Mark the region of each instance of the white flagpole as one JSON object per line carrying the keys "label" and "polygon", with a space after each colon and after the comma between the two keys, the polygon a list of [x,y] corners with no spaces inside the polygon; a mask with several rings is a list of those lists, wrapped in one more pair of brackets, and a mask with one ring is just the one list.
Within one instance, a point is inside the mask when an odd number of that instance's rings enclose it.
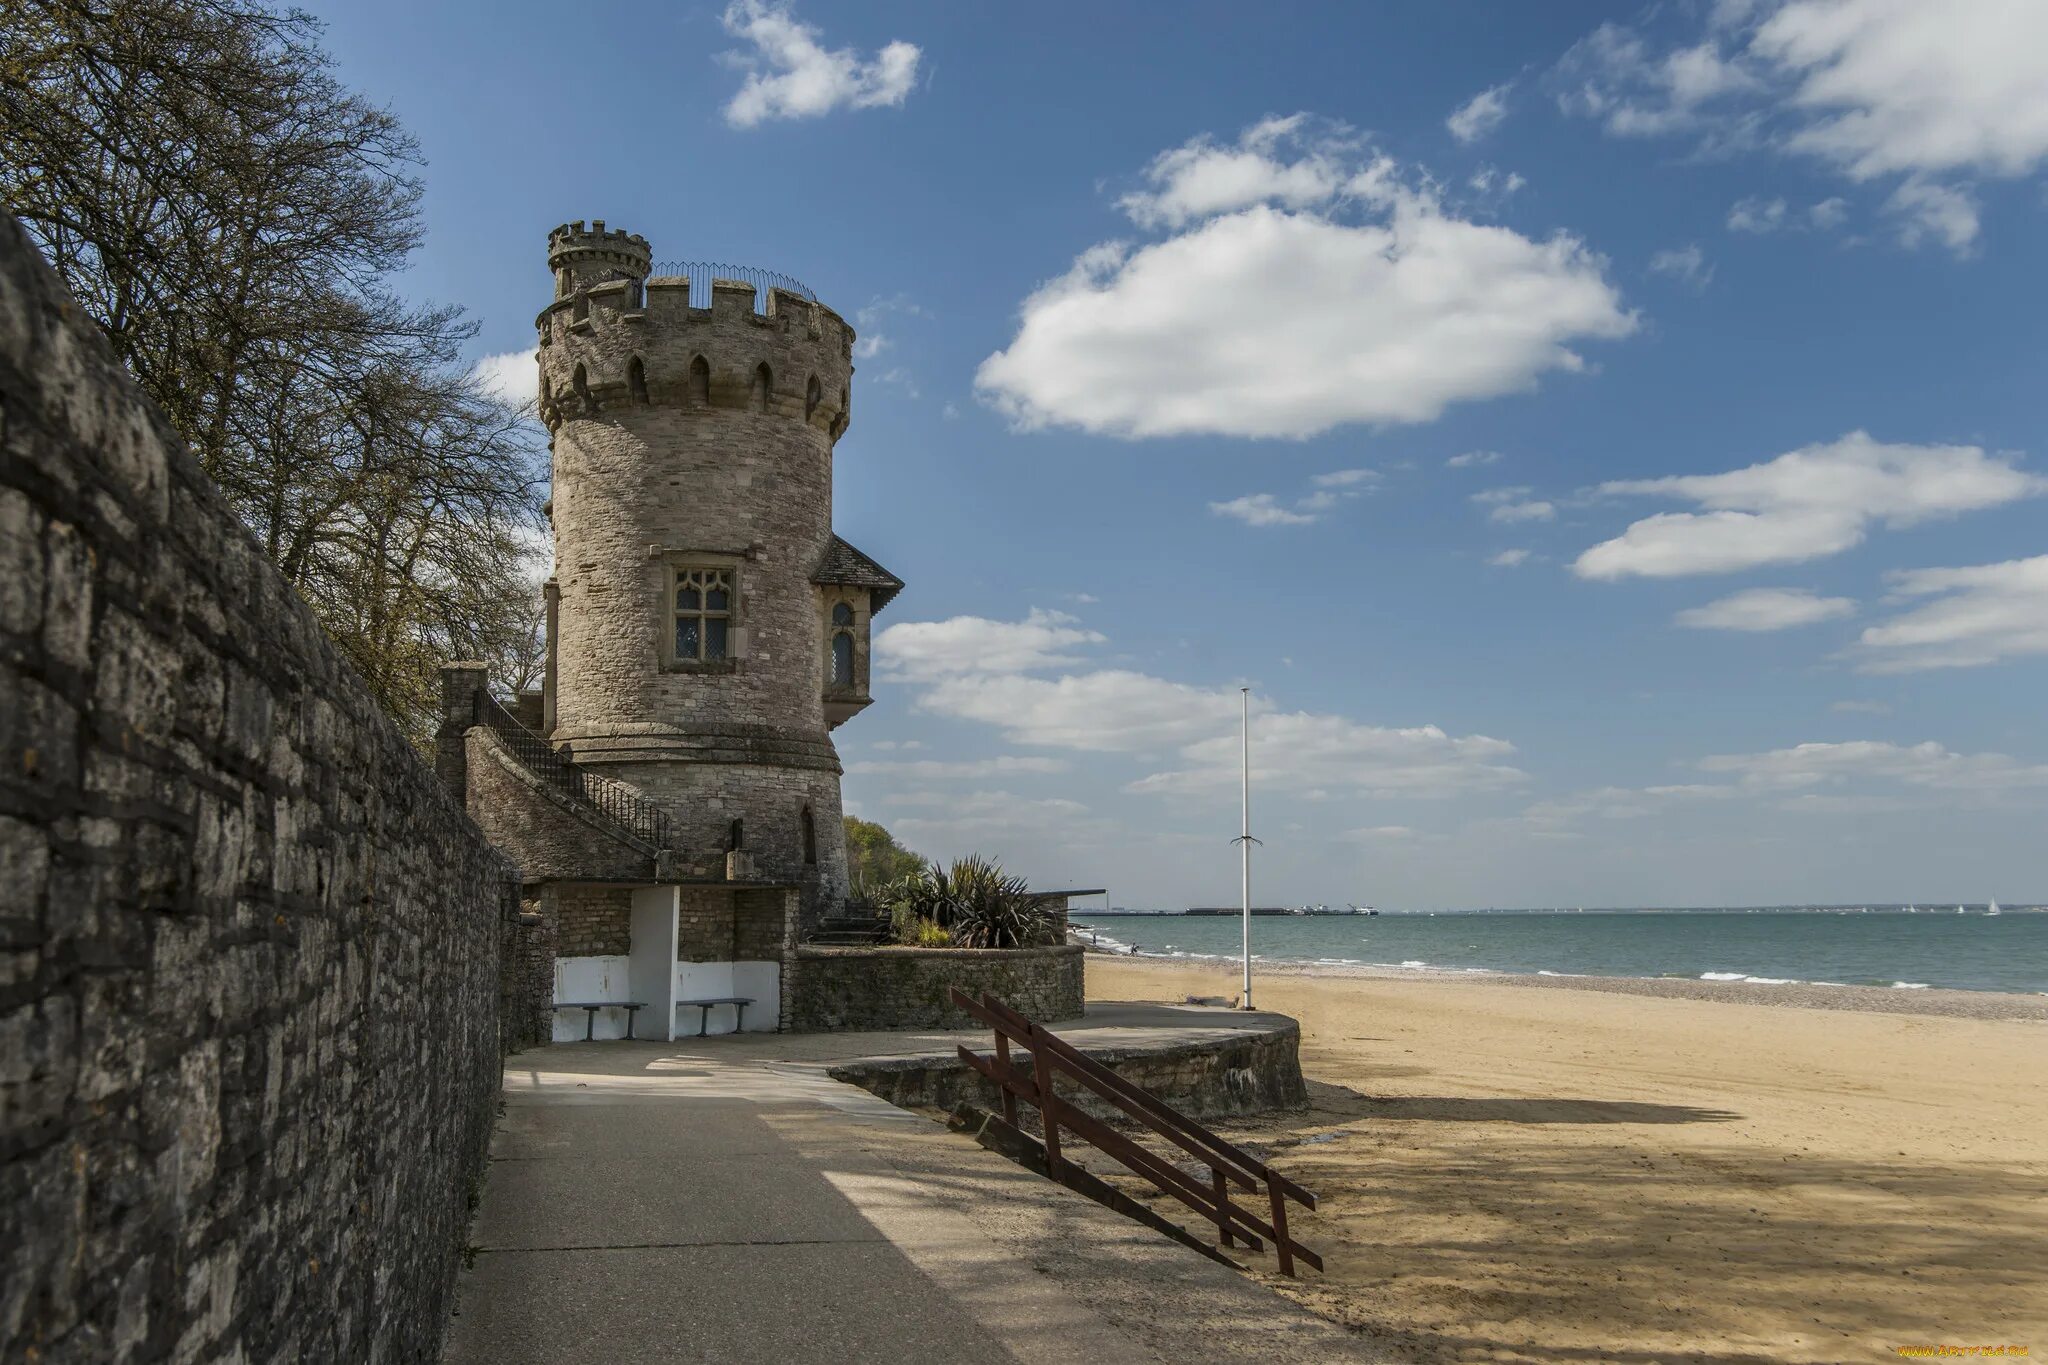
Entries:
{"label": "white flagpole", "polygon": [[1242,984],[1241,1009],[1252,1010],[1252,994],[1250,942],[1251,894],[1251,847],[1254,842],[1249,827],[1249,688],[1241,689],[1242,719],[1242,824],[1240,840],[1242,855]]}

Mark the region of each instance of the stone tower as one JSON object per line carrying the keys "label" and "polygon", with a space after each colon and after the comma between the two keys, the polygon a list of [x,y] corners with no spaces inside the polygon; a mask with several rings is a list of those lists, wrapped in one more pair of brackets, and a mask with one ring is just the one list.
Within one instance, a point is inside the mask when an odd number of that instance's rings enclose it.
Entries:
{"label": "stone tower", "polygon": [[868,622],[902,584],[832,532],[833,447],[848,425],[853,329],[790,280],[757,287],[693,266],[655,275],[646,239],[579,220],[549,234],[555,299],[539,314],[539,412],[552,436],[554,576],[548,587],[549,655],[539,727],[565,759],[624,785],[668,813],[677,847],[695,863],[710,854],[727,880],[799,887],[806,921],[844,902],[847,884],[838,759],[829,731],[868,704]]}

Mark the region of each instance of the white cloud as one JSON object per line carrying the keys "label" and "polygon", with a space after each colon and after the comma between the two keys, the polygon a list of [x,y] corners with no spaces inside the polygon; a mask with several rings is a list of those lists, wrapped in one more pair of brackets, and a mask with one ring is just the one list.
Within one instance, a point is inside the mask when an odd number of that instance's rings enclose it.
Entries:
{"label": "white cloud", "polygon": [[876,297],[855,312],[855,322],[860,335],[852,350],[856,359],[871,359],[894,345],[894,339],[880,330],[886,319],[893,315],[927,320],[933,315],[908,295],[900,293],[890,297]]}
{"label": "white cloud", "polygon": [[1514,524],[1531,521],[1549,521],[1555,518],[1555,507],[1551,502],[1538,500],[1518,503],[1505,503],[1492,507],[1488,514],[1490,522],[1503,524]]}
{"label": "white cloud", "polygon": [[1897,220],[1900,240],[1908,247],[1918,246],[1924,241],[1936,241],[1959,254],[1966,254],[1978,236],[1980,224],[1975,202],[1967,192],[1917,178],[1909,178],[1898,187],[1885,203],[1885,210]]}
{"label": "white cloud", "polygon": [[1970,567],[1911,570],[1890,574],[1893,600],[1932,599],[1863,630],[1859,641],[1862,666],[1871,672],[1902,672],[1985,665],[2013,658],[2048,653],[2048,555]]}
{"label": "white cloud", "polygon": [[876,664],[893,680],[918,680],[972,672],[1022,672],[1062,666],[1077,662],[1077,648],[1105,641],[1100,633],[1080,626],[1071,615],[1033,608],[1022,622],[1004,622],[966,615],[941,621],[894,623],[874,637]]}
{"label": "white cloud", "polygon": [[[1452,737],[1436,726],[1395,729],[1365,725],[1340,716],[1299,713],[1267,714],[1253,720],[1254,784],[1280,785],[1289,790],[1316,788],[1354,791],[1364,795],[1433,798],[1509,788],[1525,780],[1525,775],[1504,761],[1514,752],[1512,744],[1485,736]],[[1228,792],[1240,769],[1240,740],[1228,731],[1185,745],[1180,753],[1185,767],[1148,776],[1130,785],[1133,791],[1183,795],[1199,792]]]}
{"label": "white cloud", "polygon": [[1848,216],[1847,200],[1839,197],[1831,197],[1812,204],[1803,211],[1795,212],[1784,198],[1752,196],[1739,200],[1731,206],[1726,223],[1728,230],[1760,235],[1786,230],[1810,230],[1828,231],[1840,226]]}
{"label": "white cloud", "polygon": [[1476,94],[1447,118],[1445,126],[1460,143],[1472,143],[1487,135],[1503,121],[1507,112],[1507,98],[1512,83],[1491,87]]}
{"label": "white cloud", "polygon": [[787,5],[764,0],[735,0],[722,14],[726,33],[751,43],[753,51],[724,53],[724,60],[746,72],[741,88],[724,107],[726,121],[735,128],[750,128],[770,119],[794,119],[820,116],[841,107],[864,108],[901,105],[916,82],[921,53],[916,45],[898,40],[884,45],[872,60],[864,60],[851,48],[829,50],[822,46],[820,29],[796,19]]}
{"label": "white cloud", "polygon": [[1857,606],[1851,598],[1823,597],[1805,589],[1759,588],[1737,593],[1702,606],[1680,611],[1674,619],[1677,625],[1689,628],[1751,632],[1769,632],[1819,623],[1853,615]]}
{"label": "white cloud", "polygon": [[1626,336],[1638,324],[1604,276],[1604,262],[1569,234],[1535,241],[1504,227],[1466,221],[1447,211],[1427,184],[1411,185],[1391,159],[1371,156],[1351,132],[1298,116],[1259,123],[1230,148],[1200,138],[1160,158],[1146,175],[1151,188],[1121,201],[1135,223],[1172,231],[1163,241],[1100,243],[1025,300],[1016,337],[978,369],[978,392],[1022,429],[1061,425],[1130,438],[1201,434],[1300,438],[1347,424],[1426,423],[1452,404],[1532,389],[1545,372],[1584,370],[1577,342]]}
{"label": "white cloud", "polygon": [[[1606,24],[1573,48],[1550,75],[1564,110],[1599,119],[1616,136],[1691,134],[1707,152],[1726,152],[1760,145],[1819,161],[1854,181],[1900,180],[1887,209],[1900,219],[1902,241],[1934,241],[1961,253],[1975,240],[1977,223],[1968,177],[2017,178],[2034,174],[2048,159],[2048,7],[2030,0],[1786,0],[1719,12],[1697,44],[1661,53],[1634,30]],[[1814,227],[1840,222],[1840,201],[1827,200],[1808,213]],[[1750,230],[1768,230],[1783,223],[1781,200],[1777,223],[1764,203]]]}
{"label": "white cloud", "polygon": [[2048,765],[2028,765],[2002,753],[1959,754],[1931,741],[1909,746],[1866,740],[1837,743],[1809,743],[1761,753],[1712,756],[1701,761],[1701,770],[1737,775],[1747,789],[1779,792],[1884,782],[1945,791],[1996,791],[2048,785]]}
{"label": "white cloud", "polygon": [[1788,203],[1781,197],[1766,200],[1758,197],[1746,197],[1732,205],[1727,218],[1726,227],[1732,231],[1759,234],[1774,232],[1785,226],[1789,211]]}
{"label": "white cloud", "polygon": [[1790,148],[1832,161],[1859,181],[1893,173],[1971,172],[2008,178],[2028,174],[2048,155],[2048,9],[2031,0],[1943,0],[1939,5],[1897,0],[1794,0],[1775,11],[1756,31],[1749,49],[1798,81],[1789,102],[1809,117],[1787,140]]}
{"label": "white cloud", "polygon": [[1504,549],[1486,560],[1489,565],[1497,567],[1518,567],[1528,561],[1531,551],[1521,548]]}
{"label": "white cloud", "polygon": [[1477,450],[1451,456],[1445,462],[1447,468],[1463,468],[1489,465],[1498,462],[1502,457],[1500,453],[1495,451]]}
{"label": "white cloud", "polygon": [[[1074,662],[1066,652],[1085,641],[1043,638],[1044,628],[1067,629],[1036,614],[1022,623],[1001,623],[972,618],[892,626],[876,644],[901,675],[921,684],[917,705],[925,711],[996,727],[1014,744],[1086,752],[1137,755],[1175,754],[1174,765],[1129,784],[1130,791],[1177,795],[1234,791],[1241,698],[1237,688],[1196,686],[1125,669],[1091,669],[1049,678],[1032,674]],[[1278,711],[1264,698],[1252,699],[1256,780],[1293,790],[1326,789],[1355,793],[1436,797],[1507,788],[1525,779],[1508,761],[1513,745],[1481,735],[1453,736],[1434,726],[1386,729],[1334,715]]]}
{"label": "white cloud", "polygon": [[1236,690],[1204,689],[1128,670],[1099,670],[1047,679],[1012,673],[976,673],[938,679],[920,698],[920,705],[941,714],[1000,727],[1011,742],[1097,752],[1147,752],[1176,747],[1237,725],[1239,699]]}
{"label": "white cloud", "polygon": [[1213,514],[1237,519],[1256,527],[1310,524],[1318,519],[1318,510],[1294,510],[1282,505],[1272,493],[1255,493],[1222,502],[1210,502],[1209,507]]}
{"label": "white cloud", "polygon": [[1587,817],[1615,820],[1632,820],[1650,816],[1683,803],[1728,799],[1741,794],[1736,786],[1725,784],[1673,784],[1634,788],[1608,786],[1537,801],[1524,809],[1516,822],[1539,832],[1557,832],[1564,826]]}
{"label": "white cloud", "polygon": [[1583,578],[1670,577],[1803,562],[1842,551],[1862,542],[1872,521],[1894,528],[2002,504],[2048,490],[2048,482],[1974,446],[1883,444],[1859,430],[1832,442],[1804,447],[1759,464],[1721,474],[1613,482],[1600,486],[1609,495],[1657,495],[1694,500],[1704,511],[1659,514],[1633,523],[1622,535],[1589,548],[1575,561],[1574,570]]}
{"label": "white cloud", "polygon": [[1702,249],[1696,244],[1689,244],[1685,247],[1660,250],[1653,255],[1648,266],[1650,273],[1669,276],[1696,292],[1703,291],[1713,277],[1713,267],[1707,262]]}
{"label": "white cloud", "polygon": [[1495,167],[1488,165],[1481,167],[1468,178],[1468,187],[1478,194],[1489,194],[1498,186],[1499,198],[1505,199],[1513,195],[1528,183],[1520,173],[1510,172],[1504,175]]}
{"label": "white cloud", "polygon": [[1361,485],[1377,483],[1383,477],[1379,471],[1369,468],[1349,468],[1313,475],[1311,482],[1320,488],[1355,488]]}
{"label": "white cloud", "polygon": [[477,362],[473,369],[474,377],[485,390],[503,402],[519,407],[535,402],[538,396],[538,364],[535,352],[527,350],[489,355]]}
{"label": "white cloud", "polygon": [[1527,499],[1531,491],[1526,485],[1490,489],[1471,495],[1472,502],[1488,507],[1488,520],[1500,524],[1513,524],[1531,521],[1549,521],[1554,519],[1556,512],[1554,504],[1548,501]]}
{"label": "white cloud", "polygon": [[1335,198],[1351,174],[1345,163],[1355,144],[1343,136],[1307,143],[1298,160],[1284,160],[1283,146],[1301,146],[1308,116],[1299,114],[1283,118],[1270,117],[1242,132],[1236,147],[1221,146],[1206,134],[1157,156],[1143,175],[1153,189],[1124,195],[1117,203],[1139,227],[1178,229],[1194,221],[1268,202],[1298,209],[1319,205]]}
{"label": "white cloud", "polygon": [[1712,41],[1658,55],[1632,30],[1607,22],[1578,43],[1560,61],[1550,75],[1563,111],[1598,119],[1613,136],[1644,137],[1703,130],[1723,114],[1729,97],[1751,92],[1758,83],[1753,75],[1726,59]]}
{"label": "white cloud", "polygon": [[922,781],[966,778],[974,779],[1025,774],[1056,774],[1066,771],[1069,765],[1065,761],[1047,757],[1006,755],[987,759],[956,761],[945,760],[859,761],[846,765],[845,771],[848,775],[898,777]]}
{"label": "white cloud", "polygon": [[938,812],[930,816],[891,816],[890,829],[907,838],[923,839],[1025,833],[1040,834],[1079,831],[1090,809],[1083,803],[1067,798],[1026,798],[1001,789],[965,793],[907,793],[886,798],[889,806],[909,809],[930,808]]}

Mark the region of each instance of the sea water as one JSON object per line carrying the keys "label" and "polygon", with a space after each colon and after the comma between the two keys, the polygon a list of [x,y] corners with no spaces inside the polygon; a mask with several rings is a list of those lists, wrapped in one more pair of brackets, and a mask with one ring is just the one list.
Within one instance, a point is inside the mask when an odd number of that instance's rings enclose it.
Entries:
{"label": "sea water", "polygon": [[[1254,958],[1335,966],[1366,966],[1417,972],[1471,970],[1525,973],[1867,985],[1904,989],[1942,988],[2048,994],[2048,913],[1956,914],[1953,906],[1941,911],[1654,911],[1382,913],[1378,916],[1260,916],[1251,920]],[[1077,909],[1071,922],[1098,934],[1103,946],[1148,955],[1234,959],[1239,952],[1241,922],[1237,916],[1093,915]]]}

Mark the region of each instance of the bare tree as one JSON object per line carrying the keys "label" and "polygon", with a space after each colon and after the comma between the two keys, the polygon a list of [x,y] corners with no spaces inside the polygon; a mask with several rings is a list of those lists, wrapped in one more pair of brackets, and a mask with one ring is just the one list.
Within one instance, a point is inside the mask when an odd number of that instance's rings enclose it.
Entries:
{"label": "bare tree", "polygon": [[458,362],[475,329],[456,308],[409,306],[387,284],[420,240],[418,148],[394,119],[336,81],[310,16],[242,0],[9,0],[0,27],[0,192],[286,574],[393,713],[419,737],[430,729],[437,663],[449,657],[515,657],[533,635],[537,491],[545,472],[533,426],[480,388]]}

